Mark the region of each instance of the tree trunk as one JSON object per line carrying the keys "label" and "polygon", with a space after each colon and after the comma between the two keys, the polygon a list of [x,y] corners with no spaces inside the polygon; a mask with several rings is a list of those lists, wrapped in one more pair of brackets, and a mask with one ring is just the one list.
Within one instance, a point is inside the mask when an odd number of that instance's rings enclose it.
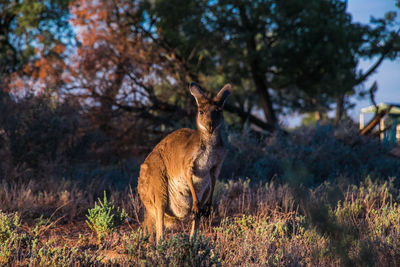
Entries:
{"label": "tree trunk", "polygon": [[344,94],[340,94],[337,99],[336,103],[336,107],[335,124],[337,125],[339,124],[343,116],[344,110],[344,99],[345,95]]}
{"label": "tree trunk", "polygon": [[277,121],[270,96],[268,91],[268,87],[264,76],[263,73],[259,73],[256,66],[252,66],[251,68],[252,70],[252,74],[254,83],[256,87],[257,94],[258,94],[261,107],[263,110],[266,119],[268,124],[269,124],[274,128],[276,127]]}
{"label": "tree trunk", "polygon": [[[268,84],[264,73],[259,66],[259,59],[255,56],[250,53],[249,58],[253,81],[255,85],[257,93],[258,94],[261,107],[263,110],[267,123],[271,125],[272,129],[276,128],[277,124],[277,120],[272,104],[271,98],[268,90]],[[254,35],[248,40],[247,46],[249,51],[256,51],[256,45]]]}
{"label": "tree trunk", "polygon": [[[258,56],[256,52],[257,50],[256,44],[255,37],[254,33],[249,35],[247,40],[248,60],[250,65],[250,69],[252,74],[253,81],[255,85],[257,93],[259,97],[260,104],[263,111],[268,124],[271,126],[271,131],[278,127],[276,116],[272,104],[271,98],[269,92],[268,83],[265,76],[265,72],[261,69]],[[244,6],[240,4],[239,8],[242,24],[248,29],[250,34],[254,29],[254,25],[247,16]]]}

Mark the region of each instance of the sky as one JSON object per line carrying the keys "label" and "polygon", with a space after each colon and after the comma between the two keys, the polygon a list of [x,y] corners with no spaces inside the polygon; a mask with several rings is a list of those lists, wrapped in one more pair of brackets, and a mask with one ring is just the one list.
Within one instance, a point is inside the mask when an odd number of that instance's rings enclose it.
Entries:
{"label": "sky", "polygon": [[[378,87],[378,91],[376,92],[375,99],[377,103],[383,102],[398,103],[400,104],[400,59],[393,61],[385,60],[374,74],[370,76],[368,80],[364,83],[367,89],[375,81],[377,81]],[[396,10],[395,3],[396,5],[396,0],[348,0],[348,11],[352,16],[354,22],[369,23],[371,16],[378,18],[383,17],[386,12]],[[350,116],[357,121],[359,121],[359,115],[360,109],[371,104],[368,98],[362,100],[355,98],[352,99],[356,104],[355,108],[349,112]],[[368,69],[374,61],[361,61],[359,67],[364,70]]]}
{"label": "sky", "polygon": [[[383,102],[398,103],[400,104],[400,59],[394,60],[396,61],[385,60],[374,74],[372,74],[364,84],[366,88],[370,87],[374,81],[377,81],[378,86],[378,90],[375,95],[375,99],[377,103]],[[400,14],[399,10],[395,5],[397,0],[348,0],[348,7],[347,11],[352,15],[352,22],[369,23],[371,17],[382,18],[387,11],[396,11]],[[357,105],[347,113],[356,121],[359,122],[359,117],[360,109],[372,104],[368,97],[361,99],[354,97],[350,100]],[[288,124],[288,126],[296,126],[301,124],[301,117],[295,116],[284,119],[284,123]],[[369,61],[363,60],[359,63],[359,68],[366,71],[374,62],[374,60]]]}

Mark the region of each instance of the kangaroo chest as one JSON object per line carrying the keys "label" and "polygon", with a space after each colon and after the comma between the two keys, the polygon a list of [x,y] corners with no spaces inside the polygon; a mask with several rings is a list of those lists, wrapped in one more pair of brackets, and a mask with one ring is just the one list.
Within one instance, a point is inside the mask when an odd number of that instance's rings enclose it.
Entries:
{"label": "kangaroo chest", "polygon": [[212,147],[205,147],[197,156],[194,161],[193,170],[192,181],[197,195],[200,201],[204,193],[204,192],[210,184],[211,180],[211,175],[210,171],[217,163],[216,153],[216,149]]}
{"label": "kangaroo chest", "polygon": [[[202,202],[204,197],[207,197],[206,190],[210,187],[211,181],[211,169],[218,165],[224,153],[223,147],[213,147],[211,146],[202,148],[195,156],[193,163],[192,177],[191,177],[198,201]],[[190,213],[192,205],[192,196],[186,178],[183,176],[176,179],[174,179],[169,188],[169,207],[176,217],[181,218],[186,217]]]}
{"label": "kangaroo chest", "polygon": [[194,161],[193,167],[193,171],[195,175],[201,176],[206,175],[217,162],[217,161],[219,154],[219,149],[215,147],[211,146],[205,146],[201,151],[196,157]]}

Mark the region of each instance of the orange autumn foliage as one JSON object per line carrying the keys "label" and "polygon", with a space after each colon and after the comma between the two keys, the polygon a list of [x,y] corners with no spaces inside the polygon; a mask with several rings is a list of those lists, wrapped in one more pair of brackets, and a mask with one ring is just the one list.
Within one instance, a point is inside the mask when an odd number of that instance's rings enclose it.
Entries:
{"label": "orange autumn foliage", "polygon": [[[182,84],[184,72],[176,58],[168,55],[172,53],[151,37],[151,28],[143,26],[144,16],[140,8],[140,1],[119,0],[115,1],[99,0],[77,0],[70,4],[70,17],[69,22],[74,29],[77,46],[72,49],[67,49],[62,43],[54,43],[51,47],[37,46],[38,59],[24,66],[23,72],[15,75],[11,84],[14,91],[22,91],[27,88],[36,92],[56,92],[78,100],[85,108],[84,114],[92,127],[99,128],[105,133],[113,136],[123,144],[114,145],[120,149],[129,149],[125,144],[130,143],[134,140],[145,140],[152,136],[147,134],[160,127],[172,127],[172,121],[163,119],[169,116],[185,117],[189,109],[183,106],[192,104],[183,100],[188,93],[186,89],[186,84]],[[169,90],[162,90],[166,86]],[[132,129],[142,129],[136,131]]]}

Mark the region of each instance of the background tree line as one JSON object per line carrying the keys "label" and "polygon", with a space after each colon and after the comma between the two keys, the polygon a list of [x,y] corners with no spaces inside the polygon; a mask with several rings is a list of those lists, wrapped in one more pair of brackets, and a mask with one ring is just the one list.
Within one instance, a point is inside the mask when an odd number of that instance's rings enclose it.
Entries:
{"label": "background tree line", "polygon": [[[385,59],[397,59],[400,48],[399,21],[394,11],[387,13],[385,17],[372,19],[370,24],[354,23],[346,10],[347,2],[336,0],[308,0],[213,1],[197,0],[190,1],[164,0],[148,1],[108,0],[48,0],[42,1],[20,0],[7,0],[0,3],[0,73],[1,95],[0,136],[4,153],[11,153],[10,157],[17,161],[24,157],[28,144],[45,150],[41,143],[53,138],[51,132],[58,137],[63,136],[64,149],[48,143],[49,160],[56,158],[57,150],[68,151],[71,159],[84,154],[89,158],[95,154],[99,159],[140,154],[147,150],[166,133],[182,126],[193,126],[195,107],[187,89],[188,82],[197,81],[207,89],[216,90],[229,81],[233,86],[235,92],[226,107],[228,123],[237,128],[250,124],[260,130],[272,132],[280,127],[280,117],[293,113],[314,113],[321,119],[328,111],[335,110],[337,124],[346,116],[346,111],[352,107],[350,96],[366,94],[363,84]],[[374,63],[364,72],[357,68],[360,59],[373,59]]]}

